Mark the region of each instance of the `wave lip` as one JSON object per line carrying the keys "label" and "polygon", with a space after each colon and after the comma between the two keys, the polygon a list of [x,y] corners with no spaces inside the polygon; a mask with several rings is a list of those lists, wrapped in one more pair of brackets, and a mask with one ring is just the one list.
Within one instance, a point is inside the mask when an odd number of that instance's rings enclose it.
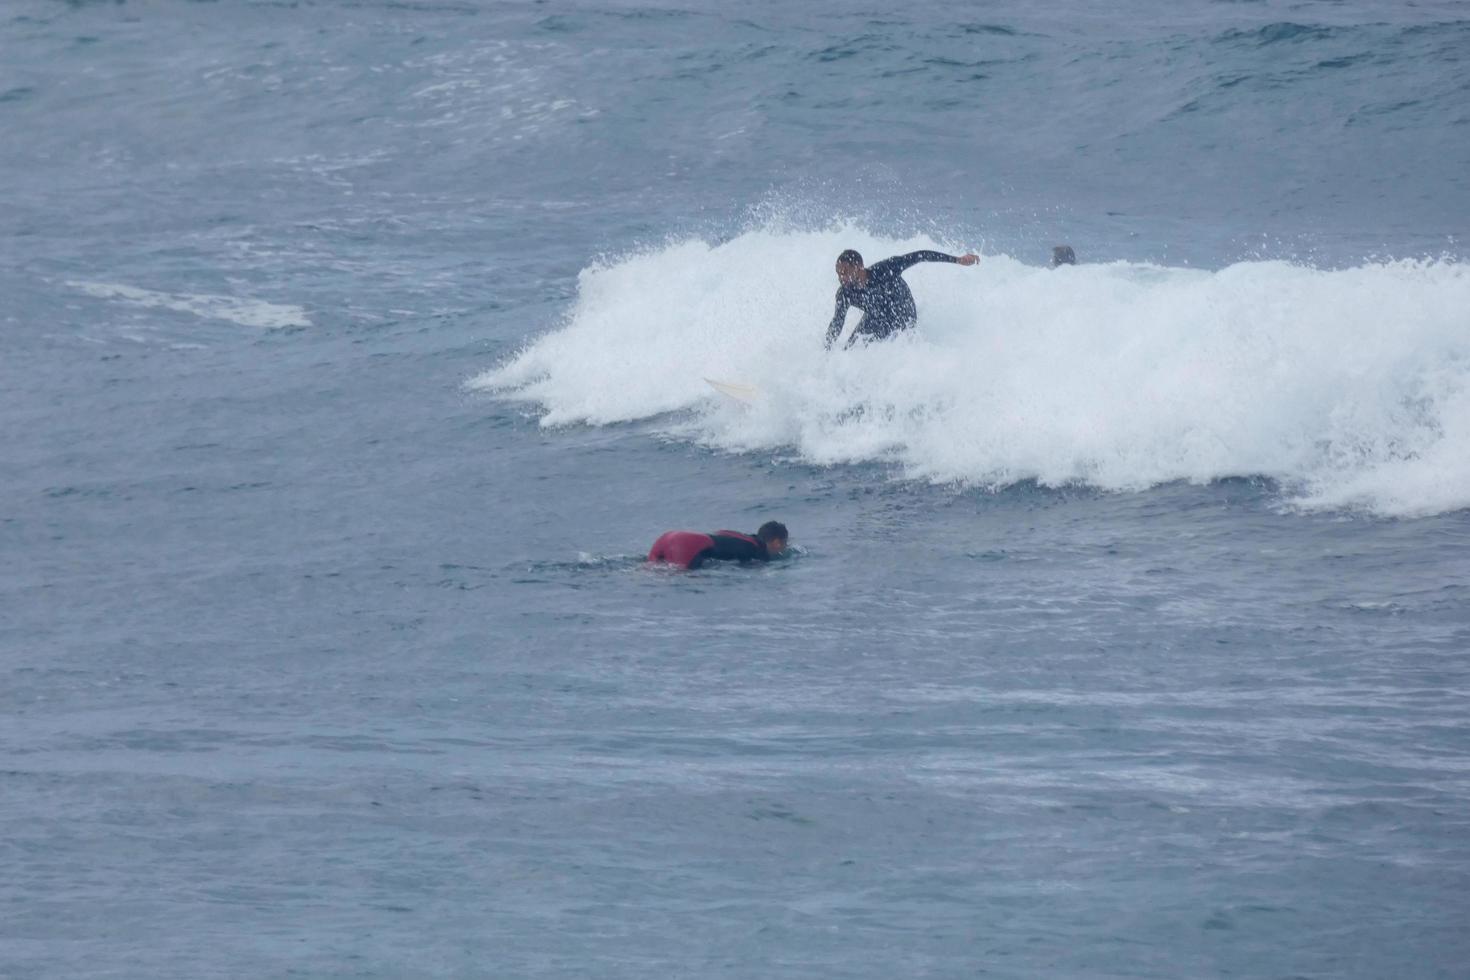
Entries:
{"label": "wave lip", "polygon": [[[889,240],[854,226],[811,232],[758,228],[719,245],[691,239],[586,269],[565,322],[468,386],[540,405],[543,425],[609,424],[647,418],[668,434],[731,451],[788,448],[810,463],[884,462],[905,477],[994,488],[1022,481],[1128,491],[1170,482],[1257,475],[1277,481],[1294,505],[1410,516],[1470,508],[1470,273],[1462,262],[1389,261],[1329,271],[1276,262],[1245,262],[1215,272],[1118,262],[1051,270],[992,255],[972,270],[943,264],[917,266],[906,274],[920,305],[920,329],[893,341],[828,355],[820,344],[836,285],[830,265],[840,249],[854,247],[873,259],[922,247],[958,251],[925,238]],[[768,397],[747,411],[714,396],[704,377],[756,384]]]}

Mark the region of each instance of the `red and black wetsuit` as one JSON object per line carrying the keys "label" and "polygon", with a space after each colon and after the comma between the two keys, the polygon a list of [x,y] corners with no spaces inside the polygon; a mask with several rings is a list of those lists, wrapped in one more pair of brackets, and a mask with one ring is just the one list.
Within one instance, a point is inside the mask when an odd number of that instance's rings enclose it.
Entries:
{"label": "red and black wetsuit", "polygon": [[924,261],[958,263],[958,257],[935,251],[922,250],[886,259],[866,267],[867,279],[863,285],[842,285],[836,295],[836,309],[826,334],[825,344],[828,349],[841,333],[849,306],[864,310],[864,314],[845,346],[850,347],[860,336],[872,339],[882,339],[916,325],[917,313],[912,293],[902,277],[903,270]]}
{"label": "red and black wetsuit", "polygon": [[669,531],[660,536],[649,551],[648,558],[649,562],[663,562],[693,569],[710,560],[757,561],[768,561],[770,557],[764,543],[755,537],[728,530],[722,530],[709,534],[687,531]]}

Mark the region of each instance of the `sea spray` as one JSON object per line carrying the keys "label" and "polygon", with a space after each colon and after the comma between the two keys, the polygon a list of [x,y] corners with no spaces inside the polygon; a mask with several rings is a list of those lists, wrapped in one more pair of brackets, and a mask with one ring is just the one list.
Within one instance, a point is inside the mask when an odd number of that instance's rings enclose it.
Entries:
{"label": "sea spray", "polygon": [[[1088,264],[1054,270],[1003,255],[986,255],[977,268],[920,264],[906,274],[921,310],[918,330],[891,341],[828,354],[821,345],[836,286],[831,263],[841,248],[856,247],[872,260],[919,248],[961,249],[923,237],[891,241],[854,226],[821,231],[751,230],[726,242],[682,241],[588,268],[564,323],[469,385],[541,405],[544,425],[599,424],[654,418],[669,433],[734,451],[787,447],[813,464],[892,461],[904,477],[995,487],[1022,480],[1130,491],[1171,481],[1260,475],[1280,482],[1295,503],[1409,515],[1470,507],[1470,274],[1461,262],[1379,261],[1331,271],[1278,262],[1244,262],[1216,271],[1124,263]],[[768,395],[748,412],[713,398],[706,376],[755,383]]]}

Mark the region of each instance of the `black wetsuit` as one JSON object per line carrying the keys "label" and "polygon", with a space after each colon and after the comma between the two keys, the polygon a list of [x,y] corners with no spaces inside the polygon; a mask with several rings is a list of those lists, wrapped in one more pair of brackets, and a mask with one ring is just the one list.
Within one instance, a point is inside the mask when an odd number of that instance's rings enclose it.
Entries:
{"label": "black wetsuit", "polygon": [[867,281],[864,285],[841,286],[837,292],[835,313],[827,331],[825,343],[828,349],[841,333],[848,307],[856,307],[865,312],[846,345],[850,347],[860,336],[872,339],[881,339],[915,326],[917,314],[912,293],[902,277],[902,272],[915,264],[926,261],[958,263],[958,257],[934,251],[924,250],[890,258],[866,267]]}
{"label": "black wetsuit", "polygon": [[694,569],[711,560],[740,561],[768,561],[771,557],[764,543],[758,537],[727,530],[722,530],[708,534],[686,531],[671,531],[664,534],[653,544],[648,556],[649,562],[663,562]]}
{"label": "black wetsuit", "polygon": [[713,542],[713,547],[700,556],[702,560],[751,561],[768,561],[770,556],[764,543],[758,538],[727,530],[722,530],[709,535]]}

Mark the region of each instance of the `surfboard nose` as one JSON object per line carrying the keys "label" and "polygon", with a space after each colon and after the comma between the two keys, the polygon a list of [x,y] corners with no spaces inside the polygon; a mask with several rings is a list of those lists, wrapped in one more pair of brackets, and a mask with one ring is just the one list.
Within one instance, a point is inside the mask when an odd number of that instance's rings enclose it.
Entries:
{"label": "surfboard nose", "polygon": [[716,391],[732,399],[745,404],[754,404],[762,395],[761,389],[753,385],[736,382],[728,382],[705,378],[706,382]]}

